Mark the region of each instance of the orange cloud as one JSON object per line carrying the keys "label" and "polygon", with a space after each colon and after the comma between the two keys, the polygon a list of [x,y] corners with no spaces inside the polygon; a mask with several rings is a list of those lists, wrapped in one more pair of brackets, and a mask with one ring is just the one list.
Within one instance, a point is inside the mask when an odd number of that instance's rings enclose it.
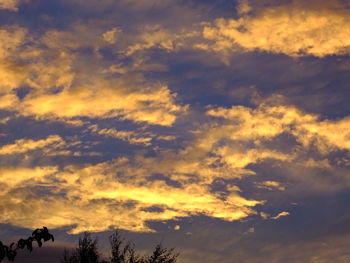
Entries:
{"label": "orange cloud", "polygon": [[19,0],[0,0],[0,9],[7,9],[12,11],[16,11],[18,10],[18,6],[20,2]]}
{"label": "orange cloud", "polygon": [[[210,123],[202,126],[194,134],[194,139],[178,150],[160,150],[156,156],[146,157],[140,153],[131,158],[125,157],[94,165],[76,166],[67,166],[60,170],[53,168],[33,168],[41,171],[35,180],[29,180],[19,175],[15,184],[7,188],[6,201],[2,205],[4,213],[0,216],[1,221],[28,228],[44,223],[49,227],[73,226],[72,233],[84,231],[103,231],[115,226],[132,231],[153,231],[147,222],[156,221],[174,220],[195,215],[203,215],[228,221],[240,220],[256,213],[254,206],[266,203],[262,200],[251,200],[241,196],[239,188],[233,184],[225,185],[224,191],[217,194],[211,187],[216,180],[235,179],[254,174],[249,165],[267,160],[280,163],[286,162],[291,166],[308,167],[312,164],[302,160],[301,146],[307,150],[309,145],[303,143],[304,136],[309,136],[317,146],[321,141],[331,148],[347,147],[348,131],[344,123],[346,119],[334,121],[320,120],[317,115],[308,114],[291,106],[280,106],[263,104],[254,109],[246,107],[212,108],[206,113],[213,118]],[[288,153],[263,144],[284,133],[293,134],[298,142],[297,149],[288,149]],[[264,181],[256,186],[274,190],[284,190],[283,184],[275,181]],[[332,142],[332,129],[324,128],[333,126],[337,129],[339,137],[344,143]],[[23,216],[36,211],[44,216],[28,220]],[[103,133],[119,136],[129,136],[114,130],[105,129]],[[272,217],[262,213],[261,217],[276,219],[288,215],[287,211]],[[49,193],[47,198],[37,198],[45,188]],[[10,172],[6,172],[2,184],[9,180]],[[32,145],[36,142],[25,141],[24,145]],[[43,141],[35,144],[42,145],[48,143]],[[160,174],[164,177],[160,179],[155,176]],[[14,144],[3,148],[14,148]],[[5,168],[11,171],[19,168]],[[31,175],[36,171],[26,171]],[[29,205],[24,205],[24,199]],[[19,188],[24,184],[26,188]]]}
{"label": "orange cloud", "polygon": [[0,37],[1,41],[0,48],[0,58],[3,58],[11,56],[18,48],[23,42],[25,38],[26,33],[26,29],[16,26],[4,26],[0,28]]}
{"label": "orange cloud", "polygon": [[295,136],[298,141],[305,147],[312,145],[316,145],[321,153],[326,154],[334,149],[341,149],[350,150],[350,139],[349,119],[348,117],[335,121],[328,120],[320,121],[319,116],[303,112],[292,106],[270,106],[266,104],[261,104],[258,108],[254,109],[240,106],[229,108],[231,109],[219,108],[210,110],[206,113],[211,116],[223,118],[236,123],[226,126],[231,132],[230,138],[245,140],[266,140],[271,139],[283,133],[289,133]]}
{"label": "orange cloud", "polygon": [[214,25],[205,26],[203,33],[204,38],[214,41],[212,45],[199,46],[202,48],[220,52],[234,52],[240,49],[248,51],[253,51],[257,50],[275,53],[282,53],[293,57],[308,55],[323,57],[329,55],[338,55],[348,53],[350,48],[350,32],[349,11],[340,9],[338,0],[338,5],[329,5],[316,1],[322,4],[302,4],[302,1],[295,1],[289,4],[283,5],[274,5],[271,7],[261,7],[251,12],[255,5],[249,5],[249,1],[242,1],[238,9],[242,16],[238,19],[217,19]]}
{"label": "orange cloud", "polygon": [[[80,55],[75,54],[74,50],[89,43],[97,49],[104,45],[98,29],[89,33],[81,26],[75,26],[71,31],[49,31],[38,39],[30,38],[22,27],[8,27],[0,29],[0,60],[1,64],[0,69],[0,108],[13,111],[26,116],[32,116],[39,118],[70,119],[76,117],[107,118],[114,117],[157,125],[170,126],[176,121],[177,116],[186,112],[188,107],[176,104],[176,94],[171,92],[166,84],[157,83],[146,81],[141,73],[132,73],[133,70],[141,70],[145,71],[154,69],[160,65],[137,66],[137,68],[123,66],[122,76],[116,76],[114,71],[108,70],[114,65],[100,66],[105,64],[98,52],[94,54]],[[26,97],[20,100],[15,96],[15,90],[23,85],[31,88]],[[83,61],[93,59],[96,63],[87,64]],[[104,36],[111,38],[113,33]],[[63,46],[56,43],[64,42]],[[22,46],[25,41],[29,43]],[[96,43],[92,40],[96,39]]]}
{"label": "orange cloud", "polygon": [[102,36],[105,41],[111,44],[115,44],[117,40],[119,34],[122,32],[121,29],[118,28],[114,28],[110,30],[105,32]]}
{"label": "orange cloud", "polygon": [[147,146],[151,145],[152,137],[146,137],[133,131],[119,131],[115,129],[99,129],[101,130],[96,129],[95,131],[99,134],[108,137],[114,137],[114,138],[126,141],[132,144],[139,144]]}
{"label": "orange cloud", "polygon": [[[3,212],[0,216],[1,222],[8,222],[15,225],[29,228],[44,223],[50,228],[72,225],[76,226],[71,232],[76,233],[88,230],[93,231],[102,231],[114,226],[134,231],[154,231],[148,226],[147,221],[158,221],[171,220],[201,214],[230,221],[241,219],[255,213],[251,208],[261,202],[246,199],[240,196],[235,192],[230,193],[225,200],[221,200],[204,185],[196,184],[188,184],[181,187],[172,187],[161,181],[154,181],[146,180],[149,174],[143,174],[143,179],[134,179],[126,174],[127,182],[115,175],[124,169],[125,162],[116,160],[115,162],[107,163],[81,168],[71,166],[61,171],[50,168],[36,168],[32,170],[25,168],[6,168],[8,172],[4,172],[0,183],[6,183],[10,178],[10,174],[29,174],[29,176],[18,176],[8,187],[6,201],[1,204]],[[38,198],[36,190],[39,185],[51,192],[49,196]],[[27,217],[34,212],[41,215],[40,217]],[[19,185],[25,185],[25,188],[18,188]],[[35,174],[35,180],[30,176]],[[157,208],[157,211],[152,211],[152,208]],[[98,219],[95,214],[99,214]]]}
{"label": "orange cloud", "polygon": [[57,168],[53,166],[45,167],[38,167],[32,168],[18,167],[0,166],[0,184],[2,185],[1,190],[2,194],[8,193],[13,190],[17,188],[35,185],[40,182],[44,182],[47,180],[47,176],[49,176],[57,172]]}
{"label": "orange cloud", "polygon": [[265,181],[257,184],[257,188],[267,189],[268,190],[272,190],[276,189],[282,191],[284,191],[286,189],[281,183],[274,181]]}
{"label": "orange cloud", "polygon": [[147,122],[151,124],[155,124],[169,126],[175,122],[177,113],[185,112],[186,108],[178,106],[174,103],[175,95],[170,93],[169,89],[165,86],[154,86],[138,91],[130,91],[122,87],[102,87],[99,89],[87,87],[83,87],[78,90],[69,90],[54,94],[45,94],[26,98],[20,106],[22,114],[31,115],[48,118],[52,117],[65,118],[79,117],[84,116],[94,118],[101,118],[120,117],[124,119],[129,119],[138,122]]}
{"label": "orange cloud", "polygon": [[[13,143],[0,146],[0,155],[11,155],[24,154],[24,163],[31,163],[32,158],[54,156],[78,156],[89,155],[91,156],[95,155],[99,155],[99,153],[93,152],[86,152],[74,151],[68,148],[78,146],[81,142],[71,137],[66,141],[57,135],[51,135],[46,138],[37,140],[29,139],[18,139]],[[17,156],[13,158],[18,158]]]}
{"label": "orange cloud", "polygon": [[273,217],[270,218],[276,220],[282,217],[284,217],[290,215],[290,213],[285,211],[284,211],[282,212],[281,212],[277,215]]}
{"label": "orange cloud", "polygon": [[56,135],[52,135],[45,139],[39,140],[37,140],[37,141],[29,139],[30,140],[21,139],[17,140],[12,144],[8,144],[0,147],[0,155],[9,154],[14,154],[23,153],[34,150],[43,148],[48,146],[55,147],[61,147],[64,142],[60,136]]}
{"label": "orange cloud", "polygon": [[14,57],[20,48],[23,43],[25,39],[26,33],[26,29],[16,26],[6,26],[0,28],[0,96],[5,95],[4,93],[10,92],[12,89],[17,88],[20,84],[24,82],[25,76],[25,68],[23,64],[16,61]]}
{"label": "orange cloud", "polygon": [[141,34],[137,37],[136,44],[131,45],[126,52],[127,55],[131,55],[136,51],[148,49],[152,47],[158,47],[167,50],[171,51],[175,49],[175,41],[180,37],[174,33],[167,30],[160,26],[156,25],[157,26],[146,26]]}

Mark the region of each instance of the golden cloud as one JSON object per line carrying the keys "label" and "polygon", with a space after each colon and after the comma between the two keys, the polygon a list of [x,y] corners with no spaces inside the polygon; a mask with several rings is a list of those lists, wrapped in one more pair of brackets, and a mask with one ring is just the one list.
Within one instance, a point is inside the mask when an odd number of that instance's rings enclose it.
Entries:
{"label": "golden cloud", "polygon": [[[126,181],[118,180],[117,174],[127,167],[121,165],[127,163],[121,159],[114,162],[80,168],[69,166],[63,171],[57,171],[53,168],[36,168],[31,171],[27,168],[7,168],[2,170],[1,183],[6,183],[13,174],[26,175],[16,177],[16,181],[8,186],[8,190],[5,194],[5,201],[0,205],[3,212],[0,216],[1,222],[7,222],[17,226],[31,228],[43,223],[51,228],[71,225],[75,225],[72,234],[88,230],[93,231],[102,231],[114,227],[137,231],[154,231],[147,225],[147,221],[158,221],[171,220],[201,214],[230,221],[239,220],[255,212],[250,208],[261,202],[244,199],[235,192],[230,193],[224,201],[212,193],[206,185],[196,184],[190,184],[180,187],[171,187],[163,181],[153,180],[146,180],[150,175],[145,173],[141,182],[130,177]],[[48,197],[39,196],[40,188],[50,192]],[[40,216],[30,217],[32,213]],[[35,180],[31,177],[35,176]]]}
{"label": "golden cloud", "polygon": [[133,131],[119,131],[115,129],[101,129],[97,131],[98,134],[103,135],[107,137],[114,137],[114,138],[126,141],[132,144],[140,144],[148,146],[151,145],[152,137],[148,137],[142,136]]}
{"label": "golden cloud", "polygon": [[249,51],[253,51],[257,50],[275,53],[282,53],[293,57],[308,55],[323,57],[329,55],[338,55],[348,53],[350,48],[350,22],[348,18],[350,14],[346,9],[341,9],[340,1],[335,1],[339,5],[325,4],[316,5],[302,4],[303,1],[295,1],[287,5],[274,5],[271,7],[259,8],[254,12],[250,12],[254,5],[249,5],[247,1],[243,1],[237,10],[243,15],[238,19],[217,19],[214,25],[205,26],[203,33],[204,38],[208,39],[213,41],[213,45],[201,45],[200,48],[216,51],[232,52],[240,48]]}
{"label": "golden cloud", "polygon": [[281,212],[280,213],[273,217],[270,218],[276,220],[282,217],[284,217],[290,215],[290,213],[285,211]]}
{"label": "golden cloud", "polygon": [[16,95],[14,94],[6,94],[4,95],[0,95],[0,109],[7,109],[11,107],[18,102],[18,99]]}
{"label": "golden cloud", "polygon": [[1,190],[1,194],[7,193],[16,188],[24,188],[27,186],[31,186],[35,185],[39,182],[46,182],[46,177],[53,174],[53,173],[57,172],[57,168],[53,166],[45,167],[26,168],[24,167],[6,167],[1,166],[0,169],[0,184],[2,185]]}
{"label": "golden cloud", "polygon": [[52,117],[65,118],[79,117],[84,116],[94,118],[102,118],[119,117],[132,120],[136,122],[146,122],[159,125],[170,126],[175,122],[177,113],[185,112],[186,108],[174,104],[175,94],[171,94],[169,90],[166,86],[155,86],[138,91],[129,91],[126,89],[117,87],[113,88],[103,88],[99,89],[87,87],[83,87],[78,90],[65,90],[59,93],[53,94],[44,94],[27,98],[19,105],[22,114],[48,118]]}
{"label": "golden cloud", "polygon": [[111,44],[115,44],[117,40],[119,34],[122,32],[121,29],[118,28],[114,28],[110,30],[105,32],[102,36],[105,41]]}
{"label": "golden cloud", "polygon": [[[44,224],[51,227],[73,226],[72,233],[84,231],[103,231],[114,227],[135,231],[154,231],[147,223],[153,221],[180,220],[179,218],[203,215],[228,221],[240,220],[256,213],[254,206],[266,202],[261,200],[251,200],[240,195],[240,189],[233,183],[225,183],[225,181],[255,174],[250,165],[260,162],[270,161],[309,167],[310,163],[301,160],[302,153],[293,148],[285,151],[264,144],[285,133],[293,134],[298,143],[295,147],[309,148],[310,142],[304,143],[305,137],[310,138],[314,145],[326,144],[329,150],[338,149],[348,150],[349,131],[346,118],[334,121],[322,120],[316,115],[306,113],[292,106],[281,106],[262,104],[255,109],[241,106],[229,108],[211,108],[207,113],[212,119],[210,123],[202,126],[194,134],[194,139],[186,144],[181,150],[160,150],[155,157],[145,157],[140,153],[131,158],[124,157],[94,165],[76,166],[67,166],[59,170],[53,167],[20,168],[8,167],[2,168],[1,184],[10,180],[12,174],[19,174],[13,184],[8,186],[3,194],[4,201],[1,206],[3,212],[0,216],[0,220],[18,226],[31,228]],[[281,183],[274,181],[264,181],[256,187],[281,190],[285,189]],[[47,144],[53,139],[48,139],[36,142],[30,141],[20,141],[26,148],[37,148]],[[129,136],[112,129],[102,129],[95,128],[95,132],[103,131],[102,135],[122,137]],[[217,192],[212,187],[217,180],[223,181],[224,191]],[[262,217],[277,219],[288,214],[283,212],[273,217],[262,213]],[[27,219],[33,211],[42,216]],[[2,149],[16,148],[17,143],[5,146]],[[332,139],[336,129],[339,142]],[[23,176],[26,172],[30,177]],[[34,180],[30,179],[37,173]]]}
{"label": "golden cloud", "polygon": [[16,11],[18,10],[18,6],[20,1],[18,0],[0,0],[0,9],[7,9],[12,11]]}
{"label": "golden cloud", "polygon": [[299,143],[306,147],[314,145],[319,149],[320,153],[326,154],[333,150],[339,149],[350,150],[350,121],[349,116],[339,120],[320,120],[320,116],[306,113],[292,106],[274,106],[263,103],[255,109],[241,106],[233,107],[228,109],[224,108],[220,108],[212,109],[207,112],[208,115],[226,119],[234,124],[226,126],[231,132],[230,137],[234,139],[245,140],[254,140],[258,143],[261,140],[268,140],[284,133],[289,133],[295,136]]}
{"label": "golden cloud", "polygon": [[[33,116],[37,118],[51,118],[70,119],[76,117],[107,118],[114,117],[131,120],[135,122],[144,122],[157,125],[171,126],[175,121],[178,115],[186,112],[188,107],[176,105],[176,94],[171,92],[165,84],[149,82],[145,80],[141,73],[132,73],[132,68],[124,67],[123,76],[118,76],[107,70],[112,65],[102,66],[106,63],[98,53],[84,55],[76,54],[74,50],[87,44],[83,40],[88,39],[87,43],[94,43],[93,38],[97,38],[96,49],[100,46],[102,42],[100,34],[95,32],[88,34],[77,25],[72,32],[50,31],[46,32],[40,39],[26,38],[26,30],[18,27],[9,27],[0,29],[0,59],[1,63],[0,70],[0,107],[27,116]],[[23,86],[30,88],[28,93],[22,100],[15,97],[16,89]],[[56,45],[64,40],[64,47]],[[97,63],[85,63],[93,59]],[[82,33],[82,39],[76,35]],[[113,32],[105,36],[110,37]],[[28,45],[21,45],[27,41]]]}
{"label": "golden cloud", "polygon": [[87,155],[91,156],[95,155],[99,155],[99,153],[93,152],[86,152],[74,151],[69,148],[74,147],[80,146],[80,141],[73,137],[68,137],[67,141],[57,135],[51,135],[46,138],[37,140],[29,139],[18,139],[13,143],[0,146],[0,155],[13,155],[24,154],[24,163],[30,163],[33,159],[51,156],[80,156]]}
{"label": "golden cloud", "polygon": [[[0,96],[5,93],[6,93],[17,87],[24,82],[25,76],[25,69],[23,64],[15,60],[14,56],[18,51],[25,40],[26,33],[27,33],[25,29],[17,26],[7,26],[0,28]],[[0,104],[6,104],[1,102],[0,102]]]}
{"label": "golden cloud", "polygon": [[23,42],[25,38],[26,33],[26,29],[16,26],[5,26],[0,28],[0,37],[1,41],[0,46],[0,58],[3,58],[8,57],[14,54],[14,53]]}
{"label": "golden cloud", "polygon": [[180,36],[175,35],[171,32],[158,25],[154,26],[147,26],[143,29],[143,33],[142,33],[138,36],[137,37],[137,41],[138,43],[132,45],[127,49],[126,53],[127,55],[131,55],[136,51],[148,49],[152,47],[157,47],[165,49],[170,51],[174,49],[175,47],[175,43],[176,39]]}
{"label": "golden cloud", "polygon": [[269,190],[273,190],[276,189],[282,191],[284,191],[286,189],[280,182],[272,181],[265,181],[257,184],[257,188],[265,189]]}
{"label": "golden cloud", "polygon": [[17,140],[12,144],[8,144],[0,147],[0,155],[9,154],[14,154],[23,153],[34,150],[43,148],[49,146],[57,147],[61,147],[64,142],[60,136],[56,135],[52,135],[45,139],[39,140],[37,140],[37,141],[29,139],[30,140],[21,139]]}

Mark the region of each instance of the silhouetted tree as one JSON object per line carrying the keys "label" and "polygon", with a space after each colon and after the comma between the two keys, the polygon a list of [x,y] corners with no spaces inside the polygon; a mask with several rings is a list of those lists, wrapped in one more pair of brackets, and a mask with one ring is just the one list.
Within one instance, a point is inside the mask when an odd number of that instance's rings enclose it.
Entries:
{"label": "silhouetted tree", "polygon": [[92,240],[89,233],[84,233],[84,237],[79,239],[79,245],[77,249],[70,253],[69,251],[65,250],[62,258],[61,259],[61,263],[107,263],[176,263],[179,253],[174,253],[174,249],[169,249],[163,248],[161,244],[158,244],[150,256],[142,256],[136,253],[135,247],[134,243],[129,242],[125,242],[125,239],[121,237],[121,236],[117,230],[109,239],[111,248],[111,255],[109,261],[103,260],[99,262],[99,253],[97,247],[97,239]]}
{"label": "silhouetted tree", "polygon": [[155,248],[152,255],[144,262],[147,263],[175,263],[177,259],[178,255],[177,252],[175,255],[173,249],[167,249],[162,247],[161,244],[158,244]]}
{"label": "silhouetted tree", "polygon": [[110,262],[113,263],[140,263],[142,262],[142,258],[140,256],[136,255],[135,249],[135,245],[133,243],[129,242],[123,247],[122,246],[125,241],[120,235],[117,231],[112,235],[111,235],[109,239],[110,241],[111,251],[111,255]]}
{"label": "silhouetted tree", "polygon": [[61,259],[61,263],[99,263],[99,258],[100,258],[97,246],[97,239],[92,240],[94,239],[91,238],[91,234],[87,232],[85,232],[83,236],[84,237],[79,238],[79,242],[78,246],[75,250],[71,252],[65,249],[64,252],[63,256]]}
{"label": "silhouetted tree", "polygon": [[12,243],[8,246],[4,245],[0,240],[0,262],[5,258],[6,258],[10,261],[14,261],[17,254],[17,250],[20,249],[28,249],[31,253],[33,249],[33,241],[37,242],[38,246],[41,247],[43,243],[49,240],[55,241],[53,235],[49,233],[49,230],[45,227],[41,228],[43,229],[37,229],[33,231],[31,236],[26,239],[22,239],[22,238],[16,243]]}

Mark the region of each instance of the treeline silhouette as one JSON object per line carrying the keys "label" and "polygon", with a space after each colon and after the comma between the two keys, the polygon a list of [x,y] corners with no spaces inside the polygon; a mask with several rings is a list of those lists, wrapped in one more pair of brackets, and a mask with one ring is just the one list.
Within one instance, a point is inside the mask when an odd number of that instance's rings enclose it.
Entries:
{"label": "treeline silhouette", "polygon": [[122,238],[119,232],[115,231],[109,238],[111,248],[110,257],[108,260],[102,258],[101,254],[98,250],[98,243],[96,238],[92,240],[91,233],[86,232],[79,239],[78,247],[73,250],[69,250],[65,249],[60,263],[176,263],[179,254],[174,252],[174,249],[163,248],[161,244],[156,245],[153,251],[150,255],[141,255],[136,252],[134,243],[130,242],[126,242],[124,238]]}
{"label": "treeline silhouette", "polygon": [[13,242],[9,246],[5,245],[0,241],[0,262],[2,262],[2,260],[6,258],[10,261],[14,261],[17,255],[17,250],[20,249],[28,249],[31,253],[33,249],[33,242],[35,241],[38,245],[40,248],[44,242],[51,240],[54,241],[54,239],[53,235],[49,233],[49,230],[45,227],[41,228],[43,229],[37,229],[33,231],[31,236],[26,239],[19,239],[17,243]]}

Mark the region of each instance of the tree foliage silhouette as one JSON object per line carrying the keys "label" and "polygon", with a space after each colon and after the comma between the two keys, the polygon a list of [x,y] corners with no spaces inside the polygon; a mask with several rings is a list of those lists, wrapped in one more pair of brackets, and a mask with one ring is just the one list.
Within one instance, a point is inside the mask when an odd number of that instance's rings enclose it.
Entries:
{"label": "tree foliage silhouette", "polygon": [[173,249],[168,250],[168,249],[162,247],[161,244],[158,244],[155,248],[152,255],[144,262],[147,263],[175,263],[177,259],[178,255],[173,253]]}
{"label": "tree foliage silhouette", "polygon": [[141,260],[140,256],[136,255],[135,250],[135,246],[133,243],[129,242],[124,246],[124,249],[122,246],[125,240],[121,237],[119,233],[117,231],[112,235],[111,235],[109,239],[111,248],[111,255],[110,262],[113,263],[137,263]]}
{"label": "tree foliage silhouette", "polygon": [[2,262],[2,260],[6,258],[10,261],[14,261],[17,254],[17,250],[20,249],[28,249],[31,253],[33,249],[33,241],[37,242],[38,246],[41,247],[43,243],[50,240],[54,241],[54,239],[53,235],[49,233],[49,230],[45,227],[41,228],[43,229],[37,229],[33,231],[31,236],[26,239],[22,239],[22,238],[16,243],[12,243],[8,246],[4,245],[0,240],[0,262]]}
{"label": "tree foliage silhouette", "polygon": [[117,230],[109,239],[111,248],[111,253],[110,257],[108,261],[104,260],[99,261],[100,259],[100,254],[97,248],[97,239],[92,240],[90,233],[84,233],[83,237],[79,239],[79,244],[77,248],[72,252],[65,250],[62,258],[61,259],[61,263],[176,263],[179,254],[174,252],[174,249],[163,248],[161,244],[158,244],[153,251],[151,255],[147,256],[142,256],[137,253],[135,249],[135,244],[131,242],[126,242],[124,238],[123,239]]}
{"label": "tree foliage silhouette", "polygon": [[67,263],[98,263],[100,257],[97,246],[97,239],[92,240],[94,239],[91,238],[91,234],[87,232],[85,232],[83,236],[84,237],[79,238],[79,241],[78,246],[73,252],[69,252],[69,251],[65,249],[64,252],[63,257],[60,262]]}

